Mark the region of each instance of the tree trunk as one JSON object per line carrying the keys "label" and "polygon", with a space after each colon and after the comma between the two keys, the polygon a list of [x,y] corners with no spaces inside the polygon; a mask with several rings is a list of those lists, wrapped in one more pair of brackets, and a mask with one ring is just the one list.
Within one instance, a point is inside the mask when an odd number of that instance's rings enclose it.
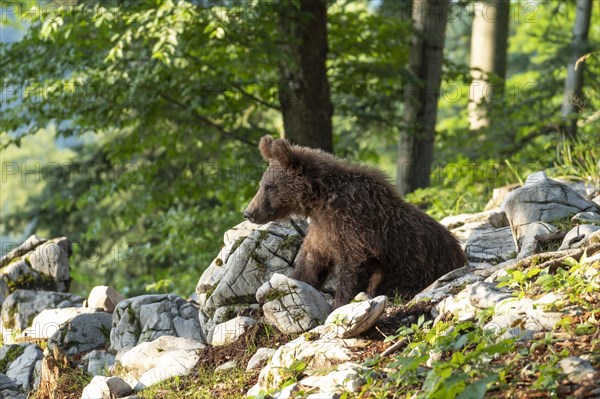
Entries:
{"label": "tree trunk", "polygon": [[495,103],[501,102],[504,94],[504,83],[506,76],[510,5],[510,0],[486,0],[475,3],[473,26],[471,40],[471,71],[472,81],[470,89],[470,100],[468,106],[468,118],[470,131],[490,126],[489,107]]}
{"label": "tree trunk", "polygon": [[576,70],[576,61],[588,51],[588,36],[590,25],[592,6],[592,0],[577,0],[576,5],[576,12],[571,49],[572,47],[572,56],[567,67],[567,77],[565,83],[564,99],[562,106],[562,115],[564,119],[564,134],[565,138],[575,138],[577,133],[577,115],[583,103],[583,97],[582,92],[585,63],[579,63]]}
{"label": "tree trunk", "polygon": [[291,141],[300,145],[323,149],[333,153],[332,122],[333,106],[331,102],[326,70],[326,61],[328,49],[327,40],[327,0],[303,0],[299,2],[299,9],[291,0],[283,0],[279,14],[279,28],[284,42],[281,46],[283,53],[279,66],[279,95],[284,125],[284,136]]}
{"label": "tree trunk", "polygon": [[430,170],[433,159],[433,149],[438,101],[440,88],[446,25],[448,17],[448,0],[414,0],[412,12],[413,26],[413,34],[411,40],[409,70],[415,81],[406,84],[404,94],[404,103],[403,126],[400,134],[397,163],[397,185],[401,193],[405,194],[429,185]]}

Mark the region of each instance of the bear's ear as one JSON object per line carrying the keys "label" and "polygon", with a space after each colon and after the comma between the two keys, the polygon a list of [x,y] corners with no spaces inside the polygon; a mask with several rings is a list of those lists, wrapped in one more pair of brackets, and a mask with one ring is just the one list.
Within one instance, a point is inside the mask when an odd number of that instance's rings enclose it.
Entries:
{"label": "bear's ear", "polygon": [[278,161],[281,165],[285,167],[292,168],[299,166],[299,159],[294,150],[288,141],[284,139],[278,139],[273,141],[271,147],[271,151],[272,159]]}
{"label": "bear's ear", "polygon": [[259,143],[259,150],[264,160],[268,162],[272,159],[272,155],[271,148],[273,141],[272,137],[270,135],[266,135],[261,138],[261,139]]}

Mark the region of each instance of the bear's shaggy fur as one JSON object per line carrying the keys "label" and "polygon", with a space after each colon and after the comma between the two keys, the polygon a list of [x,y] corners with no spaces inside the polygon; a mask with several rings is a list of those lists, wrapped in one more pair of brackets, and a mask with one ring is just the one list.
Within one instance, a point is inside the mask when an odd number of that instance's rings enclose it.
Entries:
{"label": "bear's shaggy fur", "polygon": [[419,292],[445,273],[463,266],[466,262],[465,256],[457,240],[448,230],[433,219],[404,200],[382,172],[362,166],[350,164],[322,151],[293,145],[282,139],[273,140],[269,135],[260,140],[259,150],[269,165],[261,181],[259,190],[244,213],[245,218],[260,224],[288,217],[293,214],[310,217],[310,227],[294,264],[295,270],[292,277],[319,288],[331,272],[335,273],[336,288],[334,304],[336,308],[349,302],[362,290],[372,295],[397,294],[407,298]]}

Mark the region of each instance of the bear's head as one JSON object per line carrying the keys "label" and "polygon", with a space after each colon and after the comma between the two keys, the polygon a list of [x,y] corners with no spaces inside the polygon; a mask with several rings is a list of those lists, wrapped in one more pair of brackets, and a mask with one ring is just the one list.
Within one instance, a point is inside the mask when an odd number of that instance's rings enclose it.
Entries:
{"label": "bear's head", "polygon": [[261,224],[285,218],[294,213],[302,212],[305,194],[307,193],[307,181],[303,178],[301,157],[298,148],[283,139],[274,139],[270,136],[263,136],[259,144],[259,149],[263,158],[269,165],[261,180],[259,190],[243,214],[245,218],[254,223]]}

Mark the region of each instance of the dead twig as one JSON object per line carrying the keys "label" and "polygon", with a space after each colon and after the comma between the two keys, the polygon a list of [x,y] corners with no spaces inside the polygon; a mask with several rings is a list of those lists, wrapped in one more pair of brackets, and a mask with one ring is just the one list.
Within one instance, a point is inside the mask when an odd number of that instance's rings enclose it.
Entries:
{"label": "dead twig", "polygon": [[561,231],[559,232],[546,234],[536,235],[534,236],[535,240],[539,242],[540,243],[562,239],[566,236],[567,232],[563,232]]}
{"label": "dead twig", "polygon": [[556,258],[548,260],[537,266],[542,269],[547,268],[550,273],[555,273],[558,268],[563,266],[565,261],[569,257],[579,261],[585,252],[588,257],[600,251],[600,244],[594,244],[586,248],[579,249],[567,251],[562,251],[562,256],[558,255]]}
{"label": "dead twig", "polygon": [[405,337],[404,338],[397,342],[385,350],[381,353],[381,357],[386,357],[404,348],[408,343],[408,339],[409,338]]}

